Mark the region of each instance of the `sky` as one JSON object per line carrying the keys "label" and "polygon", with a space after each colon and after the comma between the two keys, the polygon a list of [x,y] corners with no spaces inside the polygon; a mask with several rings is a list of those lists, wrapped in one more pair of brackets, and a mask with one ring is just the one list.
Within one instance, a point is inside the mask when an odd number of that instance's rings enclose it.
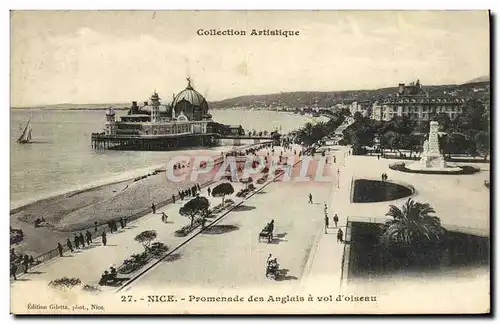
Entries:
{"label": "sky", "polygon": [[[227,11],[11,11],[11,106],[27,106],[66,103],[115,103],[147,100],[155,89],[166,102],[170,102],[173,95],[186,87],[186,77],[192,77],[194,87],[211,102],[242,95],[274,93],[294,91],[326,91],[368,89],[394,86],[401,82],[411,82],[418,78],[423,85],[462,83],[490,73],[489,20],[488,11]],[[300,35],[286,38],[278,36],[249,36],[252,29],[277,29],[298,31]],[[248,36],[197,36],[198,29],[245,30]]]}

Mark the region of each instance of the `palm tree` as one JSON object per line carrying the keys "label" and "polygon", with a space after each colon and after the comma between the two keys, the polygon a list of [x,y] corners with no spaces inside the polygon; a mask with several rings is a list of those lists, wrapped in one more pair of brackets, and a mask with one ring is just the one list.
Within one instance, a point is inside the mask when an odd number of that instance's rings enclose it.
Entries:
{"label": "palm tree", "polygon": [[391,246],[400,248],[426,246],[433,244],[442,242],[445,235],[446,231],[441,225],[440,218],[429,215],[436,212],[428,203],[419,203],[409,198],[402,207],[402,209],[390,204],[390,209],[386,215],[393,218],[386,221],[383,231],[380,237],[381,244],[387,247]]}

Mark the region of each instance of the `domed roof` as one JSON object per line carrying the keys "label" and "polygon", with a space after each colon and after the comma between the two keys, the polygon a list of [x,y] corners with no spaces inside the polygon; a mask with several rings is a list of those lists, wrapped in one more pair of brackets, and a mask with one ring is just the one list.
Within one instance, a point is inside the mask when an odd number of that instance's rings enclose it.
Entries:
{"label": "domed roof", "polygon": [[201,107],[205,105],[206,105],[206,100],[203,95],[202,95],[198,92],[191,86],[191,82],[189,78],[188,79],[188,85],[185,90],[181,91],[174,99],[172,103],[173,108],[174,107],[180,102],[184,100],[190,103],[191,105]]}
{"label": "domed roof", "polygon": [[[158,109],[160,113],[169,113],[171,111],[169,106],[164,105],[159,105]],[[143,111],[152,112],[152,110],[153,106],[149,105],[145,106],[140,107],[140,110]]]}

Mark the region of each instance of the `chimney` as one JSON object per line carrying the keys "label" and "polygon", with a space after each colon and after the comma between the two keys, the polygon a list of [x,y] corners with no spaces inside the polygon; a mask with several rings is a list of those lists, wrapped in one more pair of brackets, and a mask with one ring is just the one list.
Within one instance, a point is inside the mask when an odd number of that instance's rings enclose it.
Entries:
{"label": "chimney", "polygon": [[401,94],[405,93],[404,92],[405,84],[403,83],[399,83],[398,89],[398,93]]}
{"label": "chimney", "polygon": [[138,110],[137,101],[132,101],[131,112],[133,114],[137,113]]}

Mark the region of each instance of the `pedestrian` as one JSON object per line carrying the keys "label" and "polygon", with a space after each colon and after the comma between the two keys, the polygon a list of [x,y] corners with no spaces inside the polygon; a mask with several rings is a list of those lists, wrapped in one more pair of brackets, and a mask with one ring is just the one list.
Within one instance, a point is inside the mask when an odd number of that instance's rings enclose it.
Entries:
{"label": "pedestrian", "polygon": [[339,228],[337,235],[337,242],[343,243],[343,231],[340,229]]}
{"label": "pedestrian", "polygon": [[90,232],[90,231],[87,230],[86,233],[86,238],[87,244],[89,247],[92,242],[92,236]]}
{"label": "pedestrian", "polygon": [[98,230],[98,223],[96,220],[94,223],[94,227],[96,234]]}
{"label": "pedestrian", "polygon": [[335,214],[333,218],[335,225],[336,228],[339,220],[339,219],[337,214]]}
{"label": "pedestrian", "polygon": [[[63,250],[62,246],[58,241],[57,248],[59,252],[59,256],[62,257],[63,257]],[[25,273],[27,271],[26,269]]]}
{"label": "pedestrian", "polygon": [[327,230],[329,227],[329,219],[326,213],[324,217],[325,225],[325,234],[327,234]]}
{"label": "pedestrian", "polygon": [[79,249],[80,244],[79,243],[79,238],[76,233],[74,236],[74,244],[76,249]]}
{"label": "pedestrian", "polygon": [[389,180],[388,179],[388,176],[385,172],[385,181]]}
{"label": "pedestrian", "polygon": [[167,223],[168,220],[168,216],[163,212],[162,213],[162,222]]}
{"label": "pedestrian", "polygon": [[123,217],[120,217],[119,221],[122,229],[124,229],[125,225]]}
{"label": "pedestrian", "polygon": [[[29,268],[29,257],[28,255],[24,255],[24,258],[22,263],[24,267],[24,273],[27,273]],[[62,253],[61,251],[60,253]],[[62,257],[62,254],[61,255]]]}
{"label": "pedestrian", "polygon": [[127,224],[127,217],[123,217],[124,226],[128,225]]}
{"label": "pedestrian", "polygon": [[71,252],[74,252],[70,239],[68,237],[66,244],[68,248]]}
{"label": "pedestrian", "polygon": [[385,178],[384,173],[382,173],[381,176],[382,182],[383,182]]}
{"label": "pedestrian", "polygon": [[107,243],[107,239],[106,234],[103,230],[102,237],[102,242],[105,247]]}
{"label": "pedestrian", "polygon": [[175,203],[175,196],[176,195],[172,194],[172,203]]}
{"label": "pedestrian", "polygon": [[336,156],[334,156],[334,163],[336,163]]}
{"label": "pedestrian", "polygon": [[118,230],[117,225],[117,220],[112,220],[113,227],[115,232],[119,231]]}
{"label": "pedestrian", "polygon": [[183,200],[183,196],[181,191],[178,191],[178,193],[180,200]]}
{"label": "pedestrian", "polygon": [[211,189],[209,186],[207,190],[208,192],[208,196],[212,195],[211,194]]}
{"label": "pedestrian", "polygon": [[85,247],[85,239],[83,233],[80,233],[79,235],[79,239],[80,243],[82,246],[82,248]]}
{"label": "pedestrian", "polygon": [[328,157],[326,157],[326,161],[325,164],[328,164]]}
{"label": "pedestrian", "polygon": [[111,234],[112,232],[113,234],[113,226],[111,221],[111,220],[107,222],[109,223],[107,223]]}
{"label": "pedestrian", "polygon": [[309,202],[307,203],[313,204],[312,198],[312,194],[310,192],[309,195]]}
{"label": "pedestrian", "polygon": [[327,213],[327,208],[328,210],[327,205],[325,202],[324,206],[324,210],[325,216]]}
{"label": "pedestrian", "polygon": [[198,182],[197,187],[198,191],[201,191],[201,188],[199,183]]}
{"label": "pedestrian", "polygon": [[13,261],[10,265],[10,273],[12,277],[13,275],[14,280],[17,280],[16,274],[17,270],[17,266]]}
{"label": "pedestrian", "polygon": [[152,203],[151,207],[153,214],[156,213],[156,207],[154,203]]}
{"label": "pedestrian", "polygon": [[377,159],[380,160],[380,154],[377,154]]}

